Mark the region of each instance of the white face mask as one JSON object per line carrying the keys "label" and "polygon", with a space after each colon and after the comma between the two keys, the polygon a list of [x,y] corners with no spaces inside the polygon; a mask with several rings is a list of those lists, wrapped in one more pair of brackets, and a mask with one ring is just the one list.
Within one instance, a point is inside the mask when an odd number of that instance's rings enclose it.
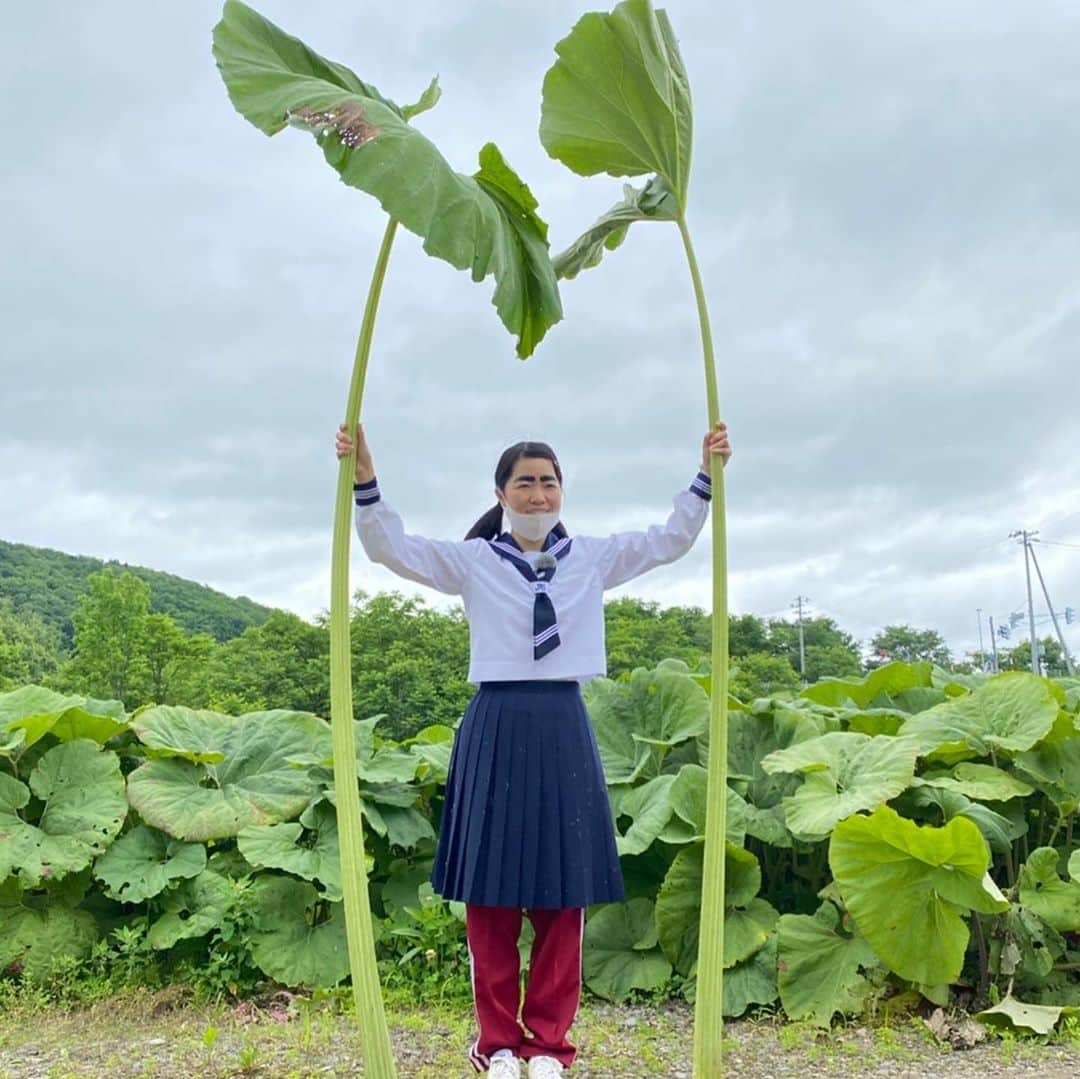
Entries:
{"label": "white face mask", "polygon": [[561,514],[557,512],[551,513],[521,514],[503,505],[503,512],[508,522],[510,530],[526,539],[534,542],[543,540],[560,519]]}

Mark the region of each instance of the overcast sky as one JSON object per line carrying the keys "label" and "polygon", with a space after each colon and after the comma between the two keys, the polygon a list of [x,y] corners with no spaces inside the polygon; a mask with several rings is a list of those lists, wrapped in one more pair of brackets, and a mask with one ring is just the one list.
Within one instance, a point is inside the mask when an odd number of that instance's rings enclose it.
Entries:
{"label": "overcast sky", "polygon": [[[1077,432],[1080,332],[1080,6],[1069,0],[786,2],[675,0],[668,4],[696,102],[690,219],[714,322],[721,403],[737,453],[727,475],[731,611],[781,616],[800,593],[863,642],[889,622],[939,628],[957,654],[976,647],[976,608],[1001,621],[1025,603],[1023,556],[1010,531],[1041,529],[1039,557],[1056,608],[1080,604],[1080,437]],[[209,51],[219,3],[105,0],[92,4],[39,0],[7,11],[0,47],[6,138],[0,189],[2,368],[0,395],[0,538],[158,568],[309,617],[327,604],[335,462],[332,452],[368,279],[385,219],[373,199],[340,183],[308,135],[291,129],[269,140],[233,112]],[[401,232],[391,259],[367,388],[364,414],[384,493],[415,532],[457,538],[492,501],[492,467],[503,446],[526,436],[552,442],[566,472],[565,519],[571,532],[602,533],[659,521],[695,471],[706,418],[697,319],[676,228],[637,225],[622,250],[562,289],[566,318],[524,364],[490,306],[491,287],[423,255],[417,237]],[[396,5],[261,0],[262,13],[399,101],[411,101],[437,72],[444,100],[416,122],[460,172],[474,171],[478,147],[492,139],[534,190],[558,251],[621,196],[618,179],[578,179],[545,155],[537,136],[540,86],[557,42],[586,8],[578,1],[404,0]],[[710,605],[708,535],[688,557],[619,590],[664,603]],[[353,587],[412,587],[369,565],[354,549]]]}

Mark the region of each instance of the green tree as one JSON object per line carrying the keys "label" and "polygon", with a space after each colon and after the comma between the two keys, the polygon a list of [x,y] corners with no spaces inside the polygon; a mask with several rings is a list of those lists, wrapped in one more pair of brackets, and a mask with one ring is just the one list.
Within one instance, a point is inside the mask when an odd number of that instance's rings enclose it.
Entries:
{"label": "green tree", "polygon": [[733,659],[733,673],[729,692],[738,699],[747,702],[759,697],[769,696],[787,691],[797,692],[801,686],[801,678],[785,657],[773,655],[766,652],[753,652]]}
{"label": "green tree", "polygon": [[142,703],[189,703],[198,692],[198,672],[214,651],[215,643],[209,634],[188,635],[168,614],[155,613],[147,616],[141,647],[142,658],[138,691]]}
{"label": "green tree", "polygon": [[88,588],[78,601],[72,615],[75,633],[75,654],[64,670],[62,679],[73,688],[92,696],[123,700],[130,707],[138,703],[132,697],[132,691],[143,672],[144,658],[143,650],[150,599],[150,586],[130,572],[120,572],[109,567],[88,577]]}
{"label": "green tree", "polygon": [[752,614],[744,614],[729,617],[729,655],[734,658],[756,653],[770,652],[768,628],[764,620]]}
{"label": "green tree", "polygon": [[274,611],[263,625],[247,628],[240,636],[214,647],[201,663],[191,657],[190,642],[187,662],[197,669],[188,672],[190,690],[197,699],[190,702],[232,714],[270,708],[286,708],[308,711],[324,717],[329,716],[329,636],[325,626],[312,624],[288,612]]}
{"label": "green tree", "polygon": [[376,714],[386,715],[379,728],[384,735],[400,740],[433,723],[456,724],[474,691],[467,679],[469,656],[468,625],[460,607],[445,612],[429,607],[423,599],[406,597],[396,591],[370,596],[360,590],[355,594],[351,626],[354,713],[359,718]]}
{"label": "green tree", "polygon": [[[1056,677],[1064,676],[1068,673],[1060,643],[1054,637],[1046,636],[1039,640],[1042,670],[1044,674]],[[1031,640],[1024,640],[1008,651],[999,652],[999,665],[1002,670],[1031,670]]]}
{"label": "green tree", "polygon": [[949,650],[940,633],[931,629],[918,629],[905,625],[889,625],[870,640],[871,657],[866,663],[868,670],[896,660],[907,662],[928,661],[942,667],[949,667],[951,660]]}
{"label": "green tree", "polygon": [[[828,675],[836,677],[860,673],[861,659],[856,641],[837,626],[833,619],[824,616],[803,620],[803,631],[807,682],[813,682]],[[781,619],[771,619],[768,623],[768,649],[772,654],[784,657],[796,672],[800,669],[799,629],[797,625]]]}
{"label": "green tree", "polygon": [[639,667],[652,667],[665,658],[681,658],[694,670],[706,662],[709,644],[708,616],[696,608],[669,608],[662,611],[657,603],[630,597],[621,597],[604,603],[605,633],[608,675],[613,678]]}
{"label": "green tree", "polygon": [[17,614],[11,601],[0,596],[0,691],[13,688],[21,684],[46,682],[56,674],[62,661],[59,633],[33,613]]}

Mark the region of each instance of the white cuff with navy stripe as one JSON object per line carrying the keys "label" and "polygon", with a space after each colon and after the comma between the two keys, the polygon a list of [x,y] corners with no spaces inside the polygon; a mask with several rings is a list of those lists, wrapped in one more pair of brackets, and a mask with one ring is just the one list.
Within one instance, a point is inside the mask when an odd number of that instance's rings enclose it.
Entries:
{"label": "white cuff with navy stripe", "polygon": [[705,501],[710,501],[712,492],[711,483],[711,477],[702,471],[699,471],[696,475],[689,488],[690,491],[697,495]]}
{"label": "white cuff with navy stripe", "polygon": [[358,506],[367,506],[372,505],[379,501],[381,497],[378,485],[377,478],[375,478],[365,483],[355,483],[353,487],[355,504]]}

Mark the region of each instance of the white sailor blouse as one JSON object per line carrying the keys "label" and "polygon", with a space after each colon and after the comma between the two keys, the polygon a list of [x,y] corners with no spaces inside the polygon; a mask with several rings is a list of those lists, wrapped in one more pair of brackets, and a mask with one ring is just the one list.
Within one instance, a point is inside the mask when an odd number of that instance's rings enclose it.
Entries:
{"label": "white sailor blouse", "polygon": [[548,569],[538,572],[532,552],[522,553],[507,533],[493,541],[478,539],[459,541],[434,540],[406,533],[401,517],[381,497],[376,479],[354,487],[357,532],[368,558],[405,578],[462,598],[470,630],[469,682],[542,679],[586,681],[606,674],[603,592],[688,553],[705,523],[711,492],[710,476],[699,471],[689,489],[676,494],[668,521],[642,532],[615,533],[606,537],[575,536],[561,540],[550,533],[545,543]]}

